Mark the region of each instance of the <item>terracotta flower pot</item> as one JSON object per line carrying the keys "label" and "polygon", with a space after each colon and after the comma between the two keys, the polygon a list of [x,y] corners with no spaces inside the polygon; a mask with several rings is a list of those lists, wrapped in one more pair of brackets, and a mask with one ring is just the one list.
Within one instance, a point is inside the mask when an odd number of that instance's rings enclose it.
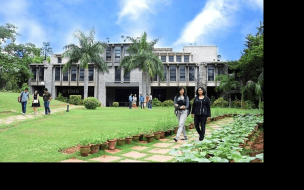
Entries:
{"label": "terracotta flower pot", "polygon": [[151,140],[152,136],[150,135],[145,135],[145,136],[147,143],[151,142]]}
{"label": "terracotta flower pot", "polygon": [[132,138],[134,137],[126,137],[125,142],[127,144],[131,144]]}
{"label": "terracotta flower pot", "polygon": [[134,135],[132,139],[133,141],[138,142],[139,140],[139,135]]}
{"label": "terracotta flower pot", "polygon": [[160,138],[160,134],[161,133],[158,132],[154,133],[154,138],[157,140],[161,139]]}
{"label": "terracotta flower pot", "polygon": [[176,128],[175,126],[174,133],[175,134],[177,134],[178,129],[178,125]]}
{"label": "terracotta flower pot", "polygon": [[88,156],[89,152],[90,154],[91,149],[91,147],[90,149],[91,145],[82,145],[81,144],[80,149],[81,156]]}
{"label": "terracotta flower pot", "polygon": [[105,150],[107,148],[108,142],[103,142],[105,143],[100,144],[100,150]]}
{"label": "terracotta flower pot", "polygon": [[161,131],[160,135],[160,139],[164,139],[165,137],[165,131]]}
{"label": "terracotta flower pot", "polygon": [[143,141],[143,134],[140,134],[139,137],[139,141]]}
{"label": "terracotta flower pot", "polygon": [[119,146],[123,146],[125,142],[125,139],[117,139],[117,145]]}
{"label": "terracotta flower pot", "polygon": [[115,148],[116,143],[117,139],[111,139],[113,140],[108,140],[108,149],[110,150],[114,150]]}
{"label": "terracotta flower pot", "polygon": [[99,148],[100,144],[95,144],[91,145],[91,153],[93,154],[98,152],[99,150]]}

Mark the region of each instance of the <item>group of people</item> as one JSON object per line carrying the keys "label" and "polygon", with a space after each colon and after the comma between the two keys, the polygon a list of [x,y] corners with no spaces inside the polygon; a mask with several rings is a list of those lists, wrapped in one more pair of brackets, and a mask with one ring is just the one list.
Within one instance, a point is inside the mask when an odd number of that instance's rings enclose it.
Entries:
{"label": "group of people", "polygon": [[[145,107],[145,103],[144,105],[145,101],[149,110],[150,109],[151,111],[152,107],[152,96],[151,92],[149,96],[147,93],[146,98],[146,102],[144,97],[144,95],[143,97],[141,93],[140,96],[139,101],[139,105],[141,106],[141,109],[144,109]],[[137,107],[137,97],[135,93],[133,97],[132,94],[132,92],[129,97],[129,109],[135,108],[134,109],[138,108]],[[132,107],[131,106],[132,104]]]}
{"label": "group of people", "polygon": [[[22,115],[24,116],[26,113],[27,99],[30,103],[30,98],[28,90],[28,88],[25,88],[25,90],[21,92],[20,97],[20,101],[22,108]],[[52,96],[50,92],[49,93],[47,88],[44,88],[43,100],[44,102],[45,111],[45,115],[50,115],[51,113],[49,106],[50,102],[52,98]],[[32,103],[31,107],[32,107],[34,111],[34,115],[37,115],[37,108],[40,107],[41,107],[39,99],[39,95],[37,91],[38,90],[35,90],[33,95],[32,96]]]}
{"label": "group of people", "polygon": [[178,92],[174,98],[174,103],[175,111],[178,121],[179,124],[177,133],[175,137],[173,138],[176,143],[179,139],[181,132],[183,133],[184,138],[180,139],[183,140],[187,140],[187,136],[184,124],[187,118],[190,113],[192,118],[194,117],[194,122],[196,130],[199,135],[199,141],[203,141],[205,134],[205,128],[206,122],[208,117],[211,117],[210,100],[206,95],[205,97],[206,91],[203,87],[198,87],[196,91],[196,97],[195,97],[193,102],[192,109],[190,110],[188,109],[190,104],[189,99],[187,95],[186,90],[184,87],[179,87]]}

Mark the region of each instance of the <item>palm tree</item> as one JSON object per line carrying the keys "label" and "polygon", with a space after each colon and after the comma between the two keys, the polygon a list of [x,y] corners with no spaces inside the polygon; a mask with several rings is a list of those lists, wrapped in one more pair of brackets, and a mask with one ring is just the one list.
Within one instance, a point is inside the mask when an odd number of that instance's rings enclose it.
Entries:
{"label": "palm tree", "polygon": [[98,41],[94,41],[94,37],[95,33],[94,26],[90,31],[88,35],[85,35],[83,31],[77,30],[75,32],[73,36],[79,40],[79,46],[76,45],[72,43],[68,45],[64,46],[64,49],[68,50],[63,53],[63,57],[68,57],[69,61],[65,64],[63,68],[63,72],[65,72],[73,65],[74,65],[79,62],[80,67],[84,69],[84,98],[85,100],[88,96],[88,69],[89,63],[93,63],[98,70],[99,71],[103,73],[106,71],[108,74],[108,66],[106,62],[104,60],[102,55],[108,45],[104,42]]}
{"label": "palm tree", "polygon": [[251,80],[247,81],[246,85],[249,89],[250,88],[254,87],[255,91],[255,92],[258,96],[259,100],[259,108],[260,110],[261,102],[261,97],[263,92],[262,91],[262,87],[264,80],[263,73],[263,69],[261,74],[260,74],[258,78],[258,82],[256,84],[255,82]]}
{"label": "palm tree", "polygon": [[231,73],[233,74],[226,74],[228,75],[222,74],[220,74],[216,76],[215,81],[220,81],[220,85],[216,87],[216,93],[219,89],[225,91],[228,93],[229,103],[229,107],[231,107],[231,102],[230,91],[233,89],[235,89],[241,84],[237,81],[235,81],[235,73]]}
{"label": "palm tree", "polygon": [[147,85],[148,87],[148,78],[150,77],[154,77],[156,74],[160,76],[161,80],[164,81],[164,66],[162,61],[152,52],[153,50],[154,45],[158,42],[158,39],[155,39],[150,42],[147,42],[147,35],[145,31],[141,37],[142,38],[135,38],[127,36],[126,39],[127,39],[132,42],[129,47],[127,51],[129,54],[129,56],[126,56],[121,60],[119,68],[124,67],[124,75],[128,73],[132,70],[137,68],[142,69],[143,73],[143,77],[142,77],[144,80],[144,74],[146,77],[146,92],[143,92],[143,94],[148,94]]}

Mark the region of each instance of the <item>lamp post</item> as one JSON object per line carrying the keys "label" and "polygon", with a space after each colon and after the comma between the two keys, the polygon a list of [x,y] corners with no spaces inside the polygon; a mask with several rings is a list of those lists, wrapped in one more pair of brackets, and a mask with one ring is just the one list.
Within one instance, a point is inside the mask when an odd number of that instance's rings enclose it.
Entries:
{"label": "lamp post", "polygon": [[69,99],[67,97],[67,108],[66,112],[69,112]]}
{"label": "lamp post", "polygon": [[48,42],[43,42],[43,46],[45,46],[41,48],[41,55],[42,53],[45,57],[44,61],[45,60],[46,60],[47,53],[48,54],[52,54],[53,52],[52,53],[52,48],[47,46],[50,46],[50,43]]}

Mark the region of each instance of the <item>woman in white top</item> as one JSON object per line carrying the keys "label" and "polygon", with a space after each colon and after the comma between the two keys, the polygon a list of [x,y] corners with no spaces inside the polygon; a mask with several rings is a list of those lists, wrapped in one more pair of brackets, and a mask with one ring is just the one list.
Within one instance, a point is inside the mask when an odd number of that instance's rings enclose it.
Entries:
{"label": "woman in white top", "polygon": [[132,102],[132,106],[133,108],[137,108],[136,104],[137,100],[136,94],[134,94]]}

